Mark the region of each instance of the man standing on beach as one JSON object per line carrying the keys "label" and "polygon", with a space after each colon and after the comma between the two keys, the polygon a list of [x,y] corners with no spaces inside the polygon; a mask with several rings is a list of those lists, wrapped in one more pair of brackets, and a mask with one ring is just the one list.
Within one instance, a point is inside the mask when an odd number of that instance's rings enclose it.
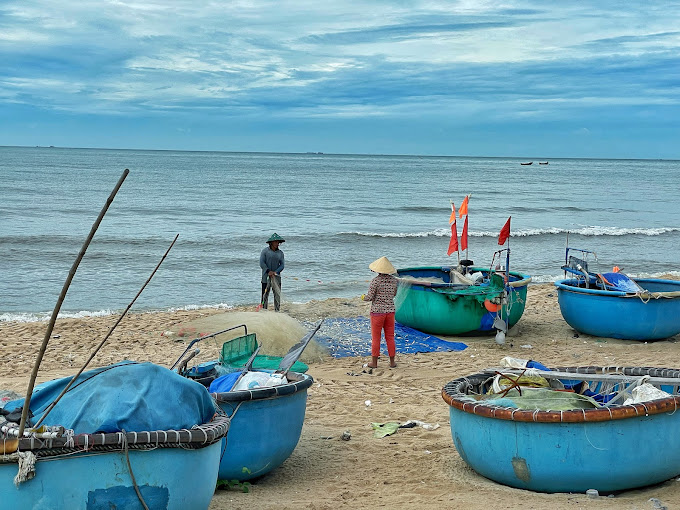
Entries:
{"label": "man standing on beach", "polygon": [[275,311],[279,311],[280,307],[281,279],[280,273],[284,268],[284,252],[278,248],[280,244],[286,241],[274,232],[267,241],[268,246],[262,250],[260,257],[260,266],[262,270],[261,286],[262,290],[261,301],[262,308],[267,309],[270,289],[273,289]]}

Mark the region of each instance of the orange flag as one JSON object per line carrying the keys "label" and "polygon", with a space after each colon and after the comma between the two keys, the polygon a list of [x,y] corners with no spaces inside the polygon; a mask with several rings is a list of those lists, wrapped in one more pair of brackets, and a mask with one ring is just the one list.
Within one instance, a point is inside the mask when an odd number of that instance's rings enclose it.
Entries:
{"label": "orange flag", "polygon": [[451,204],[452,212],[450,216],[449,223],[451,224],[456,222],[456,213],[455,206],[453,202],[451,202]]}
{"label": "orange flag", "polygon": [[449,257],[453,252],[457,252],[459,248],[458,245],[458,240],[455,219],[451,226],[451,238],[448,249],[447,254]]}
{"label": "orange flag", "polygon": [[462,218],[463,216],[468,214],[468,204],[469,196],[466,195],[460,207],[459,212],[459,218]]}
{"label": "orange flag", "polygon": [[[461,236],[460,243],[460,247],[461,251],[465,251],[467,249],[468,239],[468,217],[466,214],[464,225]],[[462,211],[462,206],[461,209]]]}
{"label": "orange flag", "polygon": [[510,225],[511,217],[509,217],[507,221],[501,230],[499,236],[498,241],[498,245],[504,245],[510,235]]}

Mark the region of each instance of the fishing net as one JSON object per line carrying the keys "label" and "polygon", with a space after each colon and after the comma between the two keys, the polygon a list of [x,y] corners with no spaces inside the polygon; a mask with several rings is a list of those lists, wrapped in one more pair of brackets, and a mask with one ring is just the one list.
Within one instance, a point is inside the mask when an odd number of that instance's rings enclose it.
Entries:
{"label": "fishing net", "polygon": [[528,410],[540,410],[545,411],[550,410],[554,411],[578,409],[588,409],[601,407],[598,403],[590,397],[576,393],[559,391],[545,388],[528,388],[522,387],[522,394],[510,394],[504,397],[492,394],[484,396],[486,404]]}
{"label": "fishing net", "polygon": [[[295,319],[283,313],[279,313],[272,311],[263,310],[256,312],[227,312],[203,317],[176,325],[171,332],[178,337],[189,340],[214,333],[232,327],[236,328],[198,344],[202,351],[209,343],[212,347],[211,353],[216,359],[222,351],[224,343],[235,338],[244,336],[246,332],[243,327],[235,327],[244,324],[247,329],[247,334],[255,334],[258,342],[262,344],[259,354],[263,355],[280,357],[285,355],[291,347],[307,334],[307,328]],[[318,361],[328,356],[325,350],[312,340],[301,356],[301,361],[306,363]],[[234,345],[232,349],[240,349],[244,352],[233,352],[236,357],[243,356],[254,344],[245,342],[241,347]]]}

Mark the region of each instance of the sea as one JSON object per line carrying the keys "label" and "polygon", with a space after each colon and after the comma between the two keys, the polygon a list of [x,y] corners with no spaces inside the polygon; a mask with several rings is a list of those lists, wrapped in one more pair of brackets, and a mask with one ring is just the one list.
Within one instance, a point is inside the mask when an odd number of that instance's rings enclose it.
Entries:
{"label": "sea", "polygon": [[[301,303],[334,297],[349,298],[365,293],[372,275],[367,265],[385,255],[398,267],[457,265],[459,255],[484,268],[497,263],[502,248],[510,248],[510,270],[530,274],[534,283],[552,282],[563,276],[566,246],[589,251],[590,270],[609,271],[615,264],[630,276],[680,275],[680,203],[678,199],[680,160],[532,159],[512,158],[286,153],[253,153],[86,149],[50,147],[0,147],[0,321],[34,321],[48,318],[97,217],[125,169],[130,171],[102,220],[72,280],[61,310],[60,317],[116,314],[125,309],[146,282],[178,233],[177,241],[131,309],[136,312],[257,304],[260,298],[259,254],[274,231],[284,238],[285,268],[282,274],[282,301]],[[468,194],[468,251],[449,255],[451,201],[457,208]],[[498,246],[499,232],[510,217],[510,237],[505,246]],[[462,234],[464,219],[457,219],[457,234]]]}

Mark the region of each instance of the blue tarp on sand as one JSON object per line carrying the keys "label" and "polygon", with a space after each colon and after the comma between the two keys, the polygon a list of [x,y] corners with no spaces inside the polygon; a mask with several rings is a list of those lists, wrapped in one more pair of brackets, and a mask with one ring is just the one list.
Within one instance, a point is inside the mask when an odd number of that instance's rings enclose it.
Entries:
{"label": "blue tarp on sand", "polygon": [[[339,318],[325,319],[319,332],[315,335],[314,340],[329,351],[330,355],[336,358],[354,356],[371,356],[371,331],[370,320],[366,317],[356,317],[354,318]],[[467,348],[466,344],[458,342],[450,342],[403,325],[395,323],[395,341],[397,353],[411,353],[461,351]],[[381,342],[381,353],[387,355],[384,338]]]}

